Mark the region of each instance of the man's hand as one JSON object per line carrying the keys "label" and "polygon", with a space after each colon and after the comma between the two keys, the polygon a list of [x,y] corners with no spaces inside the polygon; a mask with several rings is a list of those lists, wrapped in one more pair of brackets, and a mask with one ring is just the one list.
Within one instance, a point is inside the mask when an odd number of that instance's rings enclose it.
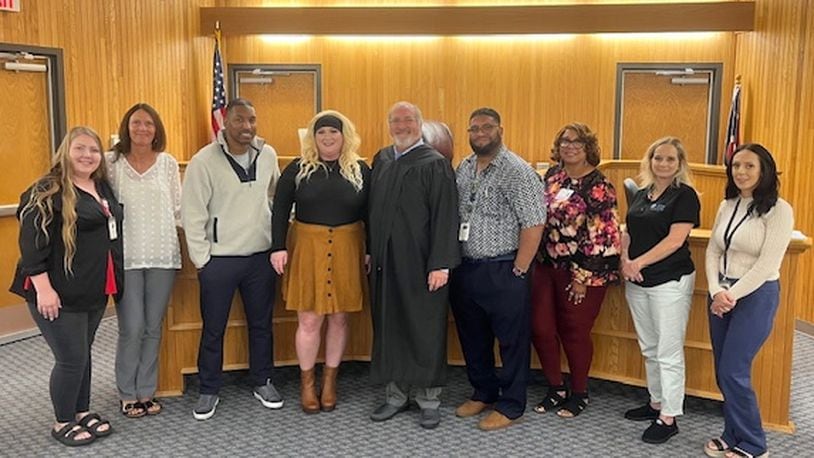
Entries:
{"label": "man's hand", "polygon": [[443,287],[447,283],[449,275],[448,271],[444,269],[438,269],[430,272],[428,276],[428,288],[431,293]]}

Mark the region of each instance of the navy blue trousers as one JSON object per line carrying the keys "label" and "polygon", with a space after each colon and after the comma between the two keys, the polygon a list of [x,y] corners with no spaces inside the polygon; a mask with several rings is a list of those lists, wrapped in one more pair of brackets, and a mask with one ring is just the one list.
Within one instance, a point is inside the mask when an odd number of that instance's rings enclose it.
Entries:
{"label": "navy blue trousers", "polygon": [[715,365],[717,383],[724,398],[723,412],[725,421],[722,439],[731,447],[735,447],[756,456],[766,451],[766,437],[762,426],[760,413],[751,380],[751,373],[753,360],[771,332],[779,302],[779,281],[768,281],[752,293],[738,300],[735,307],[720,318],[709,313],[709,326]]}
{"label": "navy blue trousers", "polygon": [[273,364],[273,344],[271,322],[272,315],[275,274],[270,264],[268,251],[248,256],[213,256],[198,274],[200,287],[200,304],[203,326],[198,357],[198,364],[201,394],[217,394],[222,384],[223,341],[234,292],[239,290],[244,307],[248,331],[250,377],[255,386],[264,385],[271,376]]}
{"label": "navy blue trousers", "polygon": [[[495,403],[495,409],[510,419],[514,419],[523,415],[526,405],[530,357],[530,293],[528,280],[516,277],[512,272],[513,260],[493,262],[474,263],[466,261],[452,272],[450,287],[451,306],[465,359],[468,378],[474,389],[471,399],[487,403]],[[495,367],[494,344],[496,338],[499,344],[502,367],[498,372]]]}

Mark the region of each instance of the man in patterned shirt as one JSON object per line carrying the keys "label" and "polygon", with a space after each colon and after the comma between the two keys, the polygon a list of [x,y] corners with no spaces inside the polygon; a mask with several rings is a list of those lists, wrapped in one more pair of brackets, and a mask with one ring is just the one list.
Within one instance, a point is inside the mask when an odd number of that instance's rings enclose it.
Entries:
{"label": "man in patterned shirt", "polygon": [[[470,115],[468,132],[472,154],[461,162],[456,172],[460,220],[459,237],[464,262],[452,272],[450,296],[452,309],[465,359],[469,381],[475,390],[470,398],[455,410],[458,417],[473,417],[494,404],[494,410],[479,422],[479,429],[492,430],[509,426],[524,413],[530,353],[530,307],[529,286],[526,273],[541,239],[545,217],[542,179],[524,160],[503,145],[500,115],[492,108],[479,108]],[[498,376],[495,369],[494,346],[495,337],[499,343],[503,367]]]}

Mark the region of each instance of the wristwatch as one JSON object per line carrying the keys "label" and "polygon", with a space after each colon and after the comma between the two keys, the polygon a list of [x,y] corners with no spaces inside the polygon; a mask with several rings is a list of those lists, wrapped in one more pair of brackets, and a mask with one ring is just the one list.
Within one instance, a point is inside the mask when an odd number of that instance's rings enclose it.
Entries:
{"label": "wristwatch", "polygon": [[524,279],[526,278],[526,272],[522,270],[516,266],[514,266],[512,270],[512,272],[515,276],[519,278]]}

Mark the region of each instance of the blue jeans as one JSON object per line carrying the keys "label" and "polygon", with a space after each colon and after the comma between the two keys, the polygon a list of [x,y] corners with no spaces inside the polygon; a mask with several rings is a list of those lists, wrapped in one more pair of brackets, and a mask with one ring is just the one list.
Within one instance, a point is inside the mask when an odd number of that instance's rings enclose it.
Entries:
{"label": "blue jeans", "polygon": [[770,334],[772,329],[779,302],[779,284],[776,280],[766,282],[752,293],[738,300],[735,307],[720,318],[709,313],[709,324],[718,386],[724,397],[723,411],[725,421],[722,439],[731,447],[736,447],[753,455],[760,455],[766,451],[766,439],[755,394],[751,383],[751,371],[754,358]]}

